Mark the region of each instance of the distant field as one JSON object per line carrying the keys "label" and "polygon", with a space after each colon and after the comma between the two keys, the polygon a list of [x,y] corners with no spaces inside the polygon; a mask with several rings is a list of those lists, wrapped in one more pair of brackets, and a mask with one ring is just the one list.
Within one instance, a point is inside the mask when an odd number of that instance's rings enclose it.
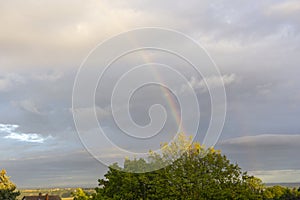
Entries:
{"label": "distant field", "polygon": [[[59,195],[62,199],[63,200],[73,200],[72,196],[70,195],[77,189],[75,188],[54,188],[50,189],[26,189],[20,190],[21,194],[18,198],[18,200],[20,200],[25,196],[34,196],[40,194],[38,193],[53,195]],[[94,189],[84,189],[84,191],[91,193],[95,192],[94,191]]]}
{"label": "distant field", "polygon": [[296,182],[292,183],[266,183],[266,186],[269,186],[280,185],[284,187],[293,188],[299,188],[300,187],[300,183]]}

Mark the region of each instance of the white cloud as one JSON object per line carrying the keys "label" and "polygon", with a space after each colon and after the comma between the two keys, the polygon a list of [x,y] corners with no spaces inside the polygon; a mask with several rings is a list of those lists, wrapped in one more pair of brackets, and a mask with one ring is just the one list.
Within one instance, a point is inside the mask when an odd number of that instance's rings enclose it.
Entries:
{"label": "white cloud", "polygon": [[33,133],[34,134],[24,133],[15,133],[13,132],[3,138],[16,140],[20,141],[36,143],[44,143],[46,139],[49,139],[47,138],[43,138],[41,135]]}
{"label": "white cloud", "polygon": [[267,10],[267,14],[277,14],[286,15],[290,15],[294,13],[300,13],[300,2],[297,0],[289,0],[280,3],[271,5]]}
{"label": "white cloud", "polygon": [[56,72],[49,73],[37,74],[33,75],[33,78],[37,80],[44,81],[48,81],[53,82],[58,80],[62,78],[63,77],[63,73],[61,72],[56,71]]}
{"label": "white cloud", "polygon": [[259,177],[263,182],[270,183],[287,183],[296,182],[300,182],[300,170],[295,170],[292,169],[288,170],[267,170],[253,171],[249,171],[249,174],[252,175]]}
{"label": "white cloud", "polygon": [[[192,77],[190,78],[189,85],[195,90],[200,90],[200,92],[205,92],[209,89],[211,89],[224,86],[229,85],[237,81],[237,76],[234,74],[226,74],[220,77],[214,76],[213,76],[205,78],[201,80],[196,79],[198,78]],[[181,88],[180,92],[185,92],[188,87],[188,85],[183,85]],[[210,86],[210,88],[207,87]]]}
{"label": "white cloud", "polygon": [[25,142],[36,143],[43,143],[48,139],[52,138],[51,136],[45,137],[41,136],[40,134],[34,133],[23,133],[16,130],[19,128],[19,125],[11,124],[0,124],[0,133],[5,134],[7,135],[2,138],[9,139]]}
{"label": "white cloud", "polygon": [[25,82],[24,78],[16,74],[6,74],[8,75],[0,76],[0,92],[3,91],[7,91],[12,89],[15,85],[24,83]]}
{"label": "white cloud", "polygon": [[0,132],[8,132],[9,133],[16,130],[19,126],[20,125],[8,124],[0,124]]}
{"label": "white cloud", "polygon": [[213,87],[213,88],[216,87],[220,87],[222,86],[222,82],[220,80],[222,80],[224,84],[225,85],[229,85],[233,83],[237,78],[235,74],[226,74],[222,76],[221,75],[221,79],[219,77],[215,76],[210,77],[202,79],[199,84],[200,88],[204,88],[206,86],[205,82],[209,85]]}

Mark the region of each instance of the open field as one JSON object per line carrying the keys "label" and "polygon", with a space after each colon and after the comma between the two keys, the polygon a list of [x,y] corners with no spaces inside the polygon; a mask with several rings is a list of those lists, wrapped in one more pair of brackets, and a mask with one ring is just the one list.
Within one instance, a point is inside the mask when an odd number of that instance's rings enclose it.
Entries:
{"label": "open field", "polygon": [[[75,192],[76,188],[50,188],[46,189],[22,189],[20,190],[21,194],[18,198],[18,200],[20,200],[25,196],[32,196],[40,194],[38,193],[53,195],[59,195],[62,199],[63,200],[71,200],[73,199],[71,194],[73,193],[71,192]],[[86,191],[90,193],[93,193],[94,191],[94,189],[93,189],[88,188],[83,190]]]}
{"label": "open field", "polygon": [[270,186],[270,187],[275,185],[279,185],[284,187],[293,188],[299,188],[300,187],[300,183],[298,182],[292,182],[290,183],[266,183],[266,186]]}

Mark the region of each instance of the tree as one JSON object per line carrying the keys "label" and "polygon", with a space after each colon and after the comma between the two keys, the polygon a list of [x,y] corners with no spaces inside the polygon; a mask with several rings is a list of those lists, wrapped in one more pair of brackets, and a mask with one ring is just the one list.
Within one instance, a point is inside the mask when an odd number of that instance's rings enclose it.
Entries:
{"label": "tree", "polygon": [[[246,172],[242,172],[237,164],[232,164],[224,155],[212,148],[206,149],[198,143],[194,143],[182,133],[175,141],[170,144],[162,144],[162,154],[160,155],[150,151],[149,156],[147,160],[141,159],[125,160],[123,169],[116,164],[109,167],[104,179],[99,179],[99,186],[96,190],[96,194],[93,199],[158,199],[247,199],[262,199],[262,191],[263,185],[259,179],[251,176],[248,176]],[[154,166],[166,166],[155,171],[147,172]],[[130,173],[138,168],[140,171],[144,171],[147,173]]]}
{"label": "tree", "polygon": [[280,185],[276,185],[274,186],[265,188],[265,190],[263,194],[265,200],[300,200],[300,192],[295,188],[291,189],[286,187],[278,186]]}
{"label": "tree", "polygon": [[9,178],[6,174],[6,172],[3,168],[0,173],[0,199],[11,200],[15,200],[18,195],[19,197],[20,193],[19,191],[16,191],[16,185],[10,181],[10,176]]}
{"label": "tree", "polygon": [[72,194],[73,198],[74,196],[73,200],[90,200],[91,198],[91,196],[80,188],[79,188],[73,193]]}

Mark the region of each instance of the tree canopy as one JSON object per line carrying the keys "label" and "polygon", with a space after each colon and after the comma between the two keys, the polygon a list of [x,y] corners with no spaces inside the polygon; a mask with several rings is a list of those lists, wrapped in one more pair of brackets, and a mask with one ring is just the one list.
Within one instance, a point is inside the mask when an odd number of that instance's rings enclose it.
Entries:
{"label": "tree canopy", "polygon": [[19,191],[16,191],[16,185],[10,181],[10,176],[9,178],[6,174],[6,172],[3,168],[0,173],[0,199],[7,200],[15,200],[18,195],[19,197],[20,193]]}
{"label": "tree canopy", "polygon": [[[262,199],[263,187],[261,180],[249,175],[245,172],[236,164],[232,164],[224,155],[212,148],[206,149],[198,143],[193,142],[182,133],[175,141],[169,144],[161,144],[162,153],[158,154],[150,151],[148,159],[125,159],[123,168],[116,163],[111,166],[103,179],[98,179],[99,185],[95,193],[92,199],[158,199],[247,199]],[[153,167],[157,167],[159,170],[150,171]],[[144,172],[146,173],[131,173],[135,171]],[[160,169],[159,166],[167,166]]]}
{"label": "tree canopy", "polygon": [[300,200],[300,186],[298,190],[295,188],[291,189],[286,187],[278,186],[280,185],[276,185],[274,186],[265,188],[264,192],[263,197],[265,200]]}
{"label": "tree canopy", "polygon": [[74,196],[73,200],[87,200],[91,199],[91,195],[84,191],[83,189],[79,188],[73,193],[72,194],[73,198]]}

